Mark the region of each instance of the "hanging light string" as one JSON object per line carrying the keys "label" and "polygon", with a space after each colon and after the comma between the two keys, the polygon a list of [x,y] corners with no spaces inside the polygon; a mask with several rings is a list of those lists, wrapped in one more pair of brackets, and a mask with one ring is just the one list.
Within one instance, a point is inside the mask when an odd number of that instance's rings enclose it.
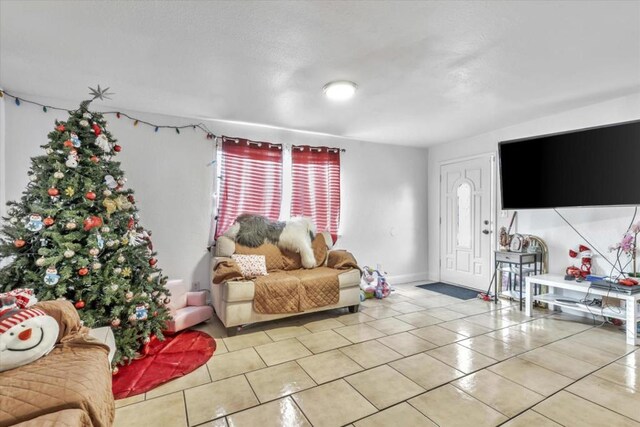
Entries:
{"label": "hanging light string", "polygon": [[[124,117],[132,121],[134,125],[143,124],[153,128],[156,133],[161,129],[173,129],[176,133],[180,134],[180,130],[191,128],[194,130],[199,130],[205,133],[206,139],[212,140],[216,140],[217,136],[202,122],[180,126],[164,125],[155,124],[142,119],[137,118],[125,113],[117,111],[100,112],[104,115],[115,115],[118,119]],[[43,104],[38,102],[19,97],[10,93],[5,90],[0,90],[0,98],[6,96],[13,99],[16,106],[20,106],[23,102],[41,107],[43,112],[47,113],[50,110],[55,110],[68,112],[75,111],[69,109]]]}

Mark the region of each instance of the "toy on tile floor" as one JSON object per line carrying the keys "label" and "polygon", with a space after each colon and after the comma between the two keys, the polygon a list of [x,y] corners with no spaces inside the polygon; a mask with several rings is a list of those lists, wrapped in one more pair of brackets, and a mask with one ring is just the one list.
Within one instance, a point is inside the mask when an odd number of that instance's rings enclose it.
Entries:
{"label": "toy on tile floor", "polygon": [[384,275],[380,270],[366,266],[362,268],[363,274],[361,281],[361,288],[364,293],[365,299],[376,297],[376,298],[381,299],[386,297],[390,294],[391,288]]}
{"label": "toy on tile floor", "polygon": [[592,262],[592,253],[590,248],[586,246],[581,244],[577,250],[573,248],[569,250],[569,256],[572,258],[580,258],[581,262],[580,268],[574,265],[567,267],[566,272],[567,276],[573,276],[577,278],[585,279],[589,275],[591,274]]}

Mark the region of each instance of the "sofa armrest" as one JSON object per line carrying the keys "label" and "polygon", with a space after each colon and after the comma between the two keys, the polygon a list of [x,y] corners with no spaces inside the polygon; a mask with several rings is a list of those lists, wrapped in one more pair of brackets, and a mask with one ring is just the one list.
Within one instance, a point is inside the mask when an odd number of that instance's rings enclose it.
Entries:
{"label": "sofa armrest", "polygon": [[339,270],[360,269],[354,256],[349,252],[345,250],[332,250],[328,252],[327,266]]}
{"label": "sofa armrest", "polygon": [[206,292],[204,291],[196,291],[192,292],[187,292],[187,306],[202,306],[207,305],[206,302]]}
{"label": "sofa armrest", "polygon": [[213,284],[220,284],[230,280],[244,279],[242,272],[237,264],[232,258],[228,257],[214,257],[213,268],[213,278],[212,280]]}

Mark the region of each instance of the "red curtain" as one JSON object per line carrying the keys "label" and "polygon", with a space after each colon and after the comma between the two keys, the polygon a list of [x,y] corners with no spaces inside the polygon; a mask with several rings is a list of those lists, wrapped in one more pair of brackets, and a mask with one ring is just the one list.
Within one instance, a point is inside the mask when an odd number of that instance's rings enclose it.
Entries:
{"label": "red curtain", "polygon": [[292,181],[291,216],[304,216],[313,218],[318,232],[329,231],[335,243],[337,238],[340,216],[340,150],[335,148],[300,146],[293,146],[291,155],[292,163]]}
{"label": "red curtain", "polygon": [[251,213],[265,216],[272,220],[279,220],[282,191],[282,145],[276,144],[250,142],[244,139],[235,139],[223,137],[222,142],[221,176],[220,195],[218,206],[218,214],[215,237],[216,239],[221,235],[231,226],[238,215],[245,213]]}

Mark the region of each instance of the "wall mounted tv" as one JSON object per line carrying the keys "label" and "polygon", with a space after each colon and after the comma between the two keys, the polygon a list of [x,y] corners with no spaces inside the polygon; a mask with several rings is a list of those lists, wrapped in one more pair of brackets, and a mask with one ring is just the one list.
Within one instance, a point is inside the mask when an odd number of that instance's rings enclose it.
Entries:
{"label": "wall mounted tv", "polygon": [[586,129],[501,142],[499,144],[500,173],[502,209],[522,209],[622,205],[640,205],[640,120]]}

